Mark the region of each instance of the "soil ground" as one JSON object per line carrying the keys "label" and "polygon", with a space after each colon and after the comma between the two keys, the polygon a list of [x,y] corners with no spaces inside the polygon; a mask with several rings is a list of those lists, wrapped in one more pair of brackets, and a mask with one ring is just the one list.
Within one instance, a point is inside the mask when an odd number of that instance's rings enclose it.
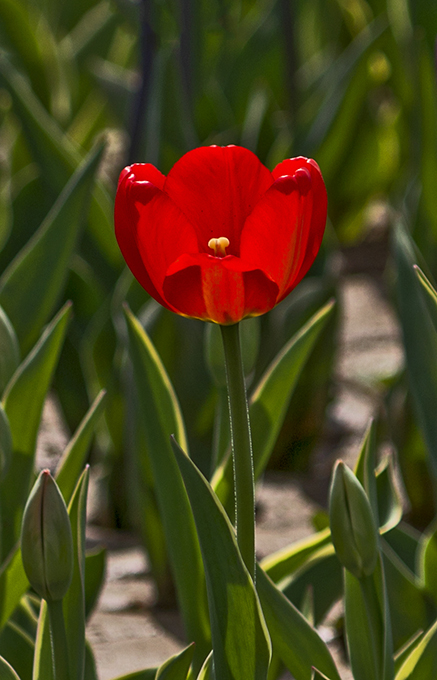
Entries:
{"label": "soil ground", "polygon": [[[323,442],[314,454],[310,471],[304,475],[294,476],[273,472],[267,474],[258,490],[257,551],[260,557],[270,553],[314,532],[311,520],[313,515],[325,501],[333,462],[339,457],[352,466],[365,429],[378,404],[378,391],[373,386],[378,379],[393,374],[401,367],[403,360],[399,329],[393,312],[384,295],[382,282],[376,277],[363,274],[352,274],[343,277],[340,289],[342,317],[336,373],[336,393],[327,419],[342,436],[338,438],[335,447],[329,442]],[[132,536],[100,529],[91,525],[88,529],[88,539],[93,542],[100,541],[108,547],[109,555],[106,581],[97,607],[90,621],[87,633],[95,654],[100,680],[108,680],[143,668],[157,666],[184,646],[181,628],[176,612],[156,608],[153,584],[149,576],[147,558]],[[62,430],[56,423],[56,414],[49,402],[46,409],[45,425],[39,438],[39,463],[43,466],[56,450],[63,449]],[[320,631],[339,660],[343,680],[350,680],[351,676],[343,661],[332,624],[339,612],[338,608],[328,619]]]}

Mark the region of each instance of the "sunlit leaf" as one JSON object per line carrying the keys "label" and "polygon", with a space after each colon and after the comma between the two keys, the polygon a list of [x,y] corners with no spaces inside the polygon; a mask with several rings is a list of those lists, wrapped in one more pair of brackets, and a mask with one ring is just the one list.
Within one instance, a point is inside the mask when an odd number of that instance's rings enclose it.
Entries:
{"label": "sunlit leaf", "polygon": [[0,302],[8,315],[17,334],[24,355],[35,342],[61,296],[68,272],[68,266],[87,213],[89,199],[97,170],[99,166],[104,147],[101,143],[73,175],[40,228],[3,274],[0,280]]}
{"label": "sunlit leaf", "polygon": [[0,655],[0,680],[21,680],[17,674],[10,664]]}
{"label": "sunlit leaf", "polygon": [[0,485],[0,491],[3,525],[2,535],[4,556],[13,548],[19,536],[22,513],[30,486],[33,474],[36,440],[45,398],[55,370],[70,316],[71,307],[68,303],[47,327],[40,339],[28,356],[15,373],[7,387],[4,395],[3,404],[10,425],[13,442],[13,454],[9,468]]}
{"label": "sunlit leaf", "polygon": [[311,680],[312,674],[312,668],[314,664],[325,672],[334,680],[341,680],[327,646],[317,632],[308,622],[298,609],[293,605],[273,583],[260,567],[257,570],[257,589],[268,628],[272,641],[273,648],[293,675],[298,680]]}
{"label": "sunlit leaf", "polygon": [[215,675],[222,680],[242,680],[253,679],[266,680],[271,651],[270,641],[257,595],[252,581],[241,557],[236,541],[235,533],[224,510],[208,483],[195,466],[173,439],[173,447],[184,481],[193,511],[200,542],[206,575],[211,625]]}
{"label": "sunlit leaf", "polygon": [[[267,369],[250,399],[249,405],[252,433],[255,478],[258,478],[265,468],[282,425],[292,393],[302,369],[317,339],[333,308],[332,300],[315,314],[310,320],[285,346]],[[228,512],[233,513],[233,476],[232,459],[229,455],[217,470],[212,480],[212,486]]]}
{"label": "sunlit leaf", "polygon": [[403,222],[398,222],[394,231],[393,246],[397,272],[397,297],[406,355],[407,373],[418,423],[425,440],[433,473],[437,475],[437,422],[434,405],[437,401],[437,336],[423,297],[422,287],[413,268],[417,258],[414,245]]}
{"label": "sunlit leaf", "polygon": [[165,661],[159,668],[156,675],[156,680],[186,680],[193,656],[194,650],[194,645],[192,643],[178,654]]}
{"label": "sunlit leaf", "polygon": [[395,677],[395,680],[428,680],[437,674],[437,620],[419,641],[402,665]]}
{"label": "sunlit leaf", "polygon": [[302,566],[315,553],[322,547],[330,543],[331,539],[330,528],[321,531],[307,538],[302,539],[280,550],[265,557],[260,563],[260,565],[270,578],[276,583],[289,576]]}
{"label": "sunlit leaf", "polygon": [[0,306],[0,394],[2,394],[6,386],[19,364],[19,359],[20,355],[18,341],[14,330],[4,310]]}
{"label": "sunlit leaf", "polygon": [[[199,546],[192,513],[180,473],[172,452],[170,437],[173,433],[186,445],[185,431],[181,411],[167,374],[150,340],[138,321],[129,310],[125,312],[129,334],[129,346],[142,413],[148,453],[154,477],[156,494],[167,542],[167,547],[188,637],[196,642],[195,656],[201,662],[209,650],[209,638],[204,575]],[[185,568],[188,563],[191,569]]]}
{"label": "sunlit leaf", "polygon": [[9,621],[0,634],[0,653],[13,667],[23,680],[31,679],[34,651],[34,642],[28,633],[12,621]]}
{"label": "sunlit leaf", "polygon": [[55,477],[58,485],[67,503],[68,503],[74,490],[78,479],[85,465],[88,452],[91,442],[95,432],[96,423],[102,414],[106,403],[106,393],[103,389],[97,396],[73,437],[65,449],[59,462]]}

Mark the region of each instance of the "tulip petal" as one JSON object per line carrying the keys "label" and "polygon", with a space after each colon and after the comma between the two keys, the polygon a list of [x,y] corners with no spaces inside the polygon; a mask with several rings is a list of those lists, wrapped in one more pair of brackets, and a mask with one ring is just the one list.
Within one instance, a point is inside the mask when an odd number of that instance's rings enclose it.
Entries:
{"label": "tulip petal", "polygon": [[164,186],[166,178],[156,167],[149,163],[135,163],[130,166],[126,167],[122,172],[119,179],[119,185],[126,175],[130,175],[134,180],[136,182],[150,182],[158,188],[162,190]]}
{"label": "tulip petal", "polygon": [[224,147],[214,146],[195,149],[187,153],[177,162],[169,173],[165,183],[164,190],[185,215],[196,231],[198,239],[200,252],[209,253],[208,243],[211,238],[227,237],[230,242],[227,254],[239,256],[240,236],[245,220],[264,193],[273,184],[273,178],[270,172],[251,151],[241,147],[231,146]]}
{"label": "tulip petal", "polygon": [[183,254],[198,253],[197,239],[194,230],[184,215],[165,193],[155,189],[155,195],[146,203],[134,202],[138,213],[136,225],[136,242],[142,261],[150,279],[159,295],[166,301],[166,306],[172,308],[163,292],[162,286],[169,266]]}
{"label": "tulip petal", "polygon": [[230,256],[219,258],[201,253],[197,255],[183,255],[169,267],[163,287],[166,298],[181,314],[226,325],[235,323],[247,316],[255,316],[269,311],[276,303],[278,287],[262,270],[245,269],[244,264],[240,259]]}
{"label": "tulip petal", "polygon": [[138,213],[132,199],[133,195],[145,205],[154,197],[159,189],[151,183],[144,180],[137,183],[136,176],[133,170],[140,168],[139,177],[144,177],[144,166],[148,166],[146,170],[153,169],[149,174],[157,181],[161,173],[149,164],[135,164],[124,169],[120,176],[115,202],[114,218],[116,239],[125,260],[132,273],[144,289],[162,305],[167,308],[172,309],[165,301],[152,282],[138,249],[136,235],[136,227],[138,220]]}
{"label": "tulip petal", "polygon": [[291,159],[280,164],[274,169],[275,182],[258,203],[246,221],[241,238],[241,258],[256,267],[262,268],[279,286],[278,303],[299,283],[314,261],[322,240],[326,221],[327,201],[326,190],[317,164],[306,159]]}
{"label": "tulip petal", "polygon": [[[149,181],[140,180],[126,172],[120,181],[115,204],[115,215],[116,237],[124,257],[131,271],[148,293],[164,306],[174,311],[173,307],[166,301],[162,291],[162,283],[169,265],[184,252],[198,252],[197,240],[194,231],[183,214],[162,191]],[[153,176],[154,167],[149,164],[139,164],[134,168],[148,171],[147,176]],[[146,174],[141,172],[140,177]]]}

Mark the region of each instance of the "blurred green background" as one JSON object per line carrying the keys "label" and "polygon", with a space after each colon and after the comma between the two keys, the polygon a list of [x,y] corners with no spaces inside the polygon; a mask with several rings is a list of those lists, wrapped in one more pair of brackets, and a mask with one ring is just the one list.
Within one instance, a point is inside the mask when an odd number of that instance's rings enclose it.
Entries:
{"label": "blurred green background", "polygon": [[[427,0],[198,0],[110,1],[0,0],[0,295],[0,302],[16,333],[21,360],[28,354],[44,327],[65,300],[72,300],[74,313],[55,373],[54,390],[71,434],[102,387],[108,391],[105,418],[99,428],[92,460],[102,467],[102,488],[108,499],[105,521],[120,527],[135,524],[135,494],[131,493],[142,456],[141,416],[126,352],[126,331],[120,309],[125,299],[153,339],[182,404],[193,458],[208,472],[227,446],[227,432],[220,433],[220,419],[225,409],[223,390],[208,367],[208,335],[202,323],[175,317],[151,301],[125,268],[113,234],[112,205],[120,168],[131,162],[152,162],[165,173],[185,151],[202,144],[240,144],[252,149],[269,168],[288,156],[307,155],[318,160],[329,192],[329,220],[322,250],[306,281],[272,313],[252,324],[248,384],[254,386],[279,349],[336,291],[335,254],[341,251],[352,268],[381,272],[385,265],[391,227],[401,209],[432,273],[437,264],[437,112],[434,43],[437,32],[437,5]],[[338,318],[335,313],[323,330],[296,386],[271,464],[302,469],[321,432],[330,391]],[[83,199],[67,203],[68,181],[81,185],[72,175],[102,138],[106,143],[88,211],[82,210],[90,183],[83,187]],[[427,469],[425,447],[412,417],[399,448],[413,436],[417,460]],[[142,485],[153,484],[148,469],[142,470]],[[412,408],[406,404],[400,414],[403,423]],[[357,264],[348,254],[358,252]]]}

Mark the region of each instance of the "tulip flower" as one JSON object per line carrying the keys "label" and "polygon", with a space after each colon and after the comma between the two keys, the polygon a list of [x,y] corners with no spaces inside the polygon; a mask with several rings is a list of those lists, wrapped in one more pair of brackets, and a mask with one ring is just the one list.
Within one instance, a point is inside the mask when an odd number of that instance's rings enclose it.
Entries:
{"label": "tulip flower", "polygon": [[133,164],[121,172],[115,203],[115,231],[120,248],[127,263],[136,278],[149,294],[163,306],[181,315],[227,325],[234,324],[246,317],[257,316],[270,310],[291,292],[310,268],[320,247],[326,222],[327,198],[325,186],[318,166],[315,161],[301,157],[283,160],[271,173],[251,151],[237,146],[199,148],[186,153],[165,176],[151,164]]}

